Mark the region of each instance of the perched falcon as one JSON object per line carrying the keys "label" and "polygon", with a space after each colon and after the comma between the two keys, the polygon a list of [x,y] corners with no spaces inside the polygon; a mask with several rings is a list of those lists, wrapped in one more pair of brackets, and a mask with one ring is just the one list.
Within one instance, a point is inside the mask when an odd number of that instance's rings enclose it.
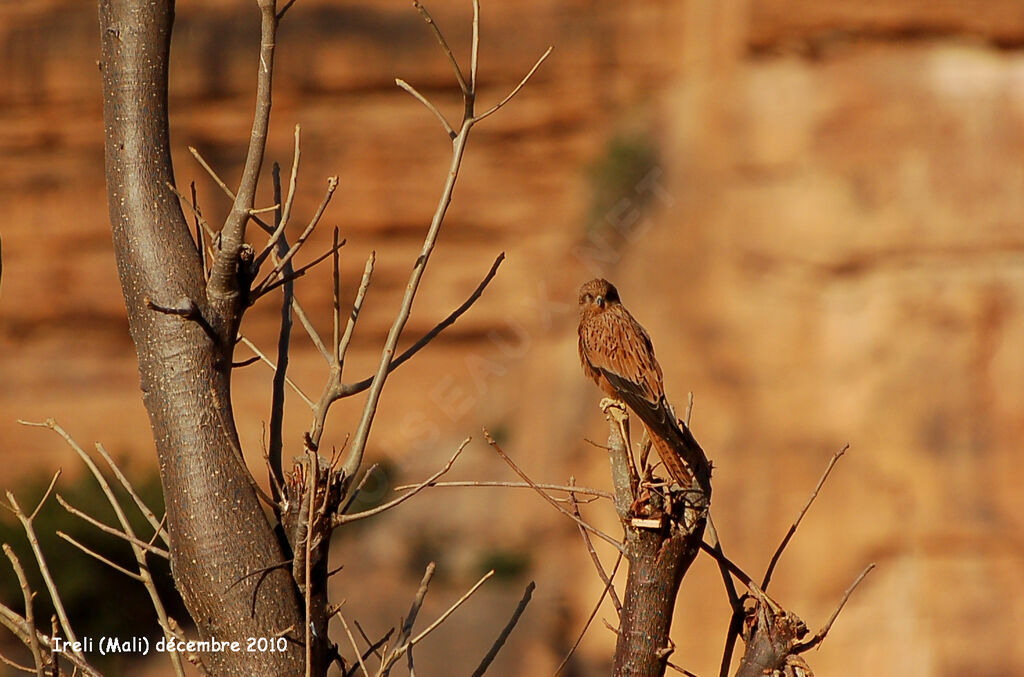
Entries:
{"label": "perched falcon", "polygon": [[579,294],[579,352],[584,371],[609,396],[625,403],[642,421],[655,449],[674,480],[684,488],[699,488],[710,496],[710,468],[703,452],[685,424],[677,420],[665,397],[661,369],[655,357],[652,342],[647,332],[621,303],[616,288],[605,279],[595,279],[583,284]]}

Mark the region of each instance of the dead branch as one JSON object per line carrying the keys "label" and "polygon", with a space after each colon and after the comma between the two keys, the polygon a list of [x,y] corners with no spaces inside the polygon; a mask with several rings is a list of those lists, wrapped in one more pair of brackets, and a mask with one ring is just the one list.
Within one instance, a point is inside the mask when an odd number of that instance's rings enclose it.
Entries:
{"label": "dead branch", "polygon": [[587,530],[614,546],[619,551],[625,553],[624,545],[609,535],[577,517],[563,507],[542,489],[524,472],[517,466],[490,435],[488,431],[484,428],[484,436],[488,443],[509,466],[532,488],[559,511]]}
{"label": "dead branch", "polygon": [[107,464],[113,474],[135,503],[139,510],[154,529],[154,541],[158,536],[167,546],[168,538],[163,527],[166,518],[158,520],[153,512],[140,497],[132,484],[126,477],[102,444],[97,441],[95,448]]}
{"label": "dead branch", "polygon": [[[414,3],[426,21],[452,65],[464,98],[464,112],[462,124],[452,139],[453,144],[448,176],[433,216],[420,253],[413,267],[400,308],[390,329],[381,354],[380,364],[372,381],[359,425],[354,436],[348,459],[344,462],[343,469],[347,477],[354,476],[360,466],[381,392],[390,371],[396,348],[410,313],[412,305],[452,198],[469,134],[474,124],[499,108],[513,96],[538,68],[547,52],[507,98],[481,118],[474,117],[475,97],[475,78],[470,85],[466,80],[443,35],[429,14],[418,1]],[[471,61],[474,74],[478,60],[478,37],[474,37]],[[474,6],[473,35],[479,35],[479,10]],[[446,124],[446,130],[449,134],[454,129]]]}
{"label": "dead branch", "polygon": [[[44,425],[59,435],[79,457],[95,479],[114,512],[121,527],[120,531],[104,524],[69,505],[58,495],[57,500],[65,509],[103,531],[115,535],[129,543],[135,556],[138,568],[138,573],[127,570],[81,544],[66,534],[58,531],[57,535],[96,559],[142,583],[150,597],[151,603],[167,639],[171,637],[168,616],[150,573],[146,555],[152,552],[170,559],[169,552],[160,549],[138,538],[119,501],[105,477],[90,455],[59,425],[52,419],[48,419]],[[137,497],[138,493],[120,470],[117,465],[101,445],[97,444],[96,448],[132,497]],[[178,677],[184,677],[184,670],[178,652],[167,652]],[[156,523],[153,540],[162,532],[162,523]],[[142,508],[141,498],[136,501]]]}
{"label": "dead branch", "polygon": [[[450,326],[477,301],[496,274],[499,267],[505,257],[504,251],[496,258],[488,272],[468,298],[457,308],[451,312],[448,316],[420,338],[400,355],[393,360],[388,368],[392,371],[408,360]],[[362,392],[372,384],[374,377],[369,377],[359,382],[341,385],[337,394],[338,398],[350,396]]]}
{"label": "dead branch", "polygon": [[[532,489],[536,487],[550,491],[561,491],[574,494],[579,494],[591,497],[585,500],[575,499],[580,503],[588,503],[599,498],[612,499],[612,493],[602,490],[571,485],[564,485],[537,483],[533,485],[523,482],[491,481],[449,481],[447,482],[433,482],[428,486],[435,487],[484,487],[523,488]],[[418,485],[398,485],[393,490],[398,491],[408,489]],[[552,497],[557,501],[571,502],[569,498],[559,499]]]}
{"label": "dead branch", "polygon": [[553,677],[557,677],[568,663],[571,658],[574,654],[597,614],[606,596],[611,592],[614,594],[612,583],[623,558],[622,552],[618,552],[616,558],[616,560],[611,573],[601,593],[588,618],[569,651],[557,668],[553,674]]}
{"label": "dead branch", "polygon": [[[241,249],[245,242],[245,227],[252,214],[256,190],[265,152],[272,102],[272,85],[276,36],[278,24],[276,0],[258,0],[261,19],[261,34],[260,55],[257,82],[256,109],[244,168],[231,210],[220,233],[220,246],[212,267],[207,291],[212,303],[221,306],[220,311],[232,320],[230,324],[235,327],[240,316],[239,291],[235,272]],[[234,336],[233,331],[228,334],[228,339]]]}
{"label": "dead branch", "polygon": [[[264,354],[257,345],[243,335],[239,334],[239,342],[243,344],[255,353],[254,354],[269,367],[276,372],[278,366]],[[315,404],[302,390],[298,385],[293,382],[290,378],[286,377],[285,381],[299,397],[311,407]]]}
{"label": "dead branch", "polygon": [[[495,574],[494,570],[490,570],[465,593],[434,621],[423,630],[403,644],[396,646],[394,653],[394,658],[388,668],[398,659],[435,630],[453,613],[464,603],[489,579]],[[410,632],[412,628],[412,623],[408,623]]]}
{"label": "dead branch", "polygon": [[19,559],[9,545],[5,543],[3,547],[3,551],[11,563],[17,577],[22,594],[25,608],[24,619],[28,632],[28,646],[32,654],[37,674],[42,675],[45,667],[52,664],[52,655],[44,660],[37,632],[34,618],[33,603],[34,594],[29,586],[28,581]]}
{"label": "dead branch", "polygon": [[830,617],[823,627],[809,640],[793,647],[793,653],[802,653],[811,649],[819,644],[824,640],[833,624],[853,592],[866,576],[876,565],[873,562],[864,569],[845,591],[840,601]]}
{"label": "dead branch", "polygon": [[[72,645],[78,641],[66,612],[59,592],[50,573],[45,556],[42,552],[33,525],[33,520],[39,509],[52,493],[56,479],[61,473],[57,471],[47,490],[30,516],[23,511],[11,491],[6,492],[8,503],[25,532],[34,555],[41,575],[49,593],[62,629],[65,635]],[[71,652],[84,663],[85,659],[80,650],[75,651],[72,647]]]}
{"label": "dead branch", "polygon": [[674,605],[682,579],[699,551],[706,521],[709,487],[660,494],[647,487],[645,495],[636,496],[636,473],[628,440],[628,428],[620,407],[602,402],[609,428],[608,444],[615,491],[615,505],[626,534],[624,554],[629,565],[617,636],[613,673],[615,677],[630,675],[663,675],[674,647],[669,636]]}
{"label": "dead branch", "polygon": [[472,674],[472,677],[482,677],[501,649],[510,634],[515,627],[530,601],[536,585],[532,580],[527,586],[523,596],[513,613],[509,621],[503,629],[477,668]]}
{"label": "dead branch", "polygon": [[[285,394],[292,324],[292,310],[295,297],[293,285],[290,281],[282,286],[282,301],[280,315],[277,361],[272,384],[271,411],[269,426],[268,461],[270,471],[275,513],[281,513],[277,503],[282,499],[277,490],[284,480],[282,461]],[[289,249],[284,233],[288,215],[281,209],[275,212],[276,229],[264,251],[269,254],[275,246],[282,257]],[[274,162],[272,177],[275,201],[281,202],[280,166]],[[291,184],[294,189],[299,161],[299,135],[296,127],[295,146]],[[282,260],[279,264],[286,279],[294,273],[290,262]],[[258,267],[259,257],[254,264]]]}
{"label": "dead branch", "polygon": [[767,590],[773,572],[781,556],[800,524],[803,518],[813,503],[837,462],[846,452],[849,448],[850,444],[846,444],[832,456],[817,484],[774,553],[766,570],[760,586],[762,590]]}
{"label": "dead branch", "polygon": [[[596,570],[612,599],[617,615],[621,617],[622,606],[617,594],[612,584],[612,578],[607,575],[586,529],[578,525],[583,540]],[[582,518],[574,495],[571,491],[569,495],[569,500],[573,514],[578,518]],[[616,567],[621,559],[621,551],[616,562]]]}
{"label": "dead branch", "polygon": [[120,530],[110,526],[71,505],[58,493],[55,497],[58,502],[68,513],[73,515],[102,531],[144,549],[149,552],[165,559],[169,559],[169,552],[128,534]]}
{"label": "dead branch", "polygon": [[459,446],[444,466],[430,477],[414,487],[402,496],[369,510],[351,515],[340,514],[333,516],[331,523],[332,528],[348,523],[376,515],[391,509],[411,498],[427,487],[450,470],[456,460],[472,439],[467,437]]}

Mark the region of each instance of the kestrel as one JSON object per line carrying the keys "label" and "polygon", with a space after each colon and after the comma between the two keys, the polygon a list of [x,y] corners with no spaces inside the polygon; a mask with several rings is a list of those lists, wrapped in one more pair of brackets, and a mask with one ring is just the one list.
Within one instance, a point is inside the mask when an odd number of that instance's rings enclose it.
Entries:
{"label": "kestrel", "polygon": [[699,488],[710,495],[709,467],[703,452],[685,424],[677,420],[665,397],[661,369],[655,357],[652,342],[648,333],[621,303],[616,288],[605,279],[593,279],[582,286],[579,293],[579,352],[584,371],[611,398],[624,402],[643,423],[654,447],[673,479],[684,488]]}

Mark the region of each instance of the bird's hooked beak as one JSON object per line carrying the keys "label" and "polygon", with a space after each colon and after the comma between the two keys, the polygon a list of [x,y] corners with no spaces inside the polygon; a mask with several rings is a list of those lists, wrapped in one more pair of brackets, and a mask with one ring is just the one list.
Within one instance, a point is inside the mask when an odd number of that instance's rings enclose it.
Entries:
{"label": "bird's hooked beak", "polygon": [[598,307],[603,309],[605,305],[606,302],[604,296],[603,296],[598,295],[595,299],[595,303]]}

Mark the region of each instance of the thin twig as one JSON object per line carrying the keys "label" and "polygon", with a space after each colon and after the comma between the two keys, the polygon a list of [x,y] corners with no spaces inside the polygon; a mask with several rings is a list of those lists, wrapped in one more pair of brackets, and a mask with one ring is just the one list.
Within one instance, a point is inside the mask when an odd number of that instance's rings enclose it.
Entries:
{"label": "thin twig", "polygon": [[[369,479],[379,468],[379,464],[373,464],[363,472],[363,476],[355,488],[349,495],[345,503],[338,512],[340,514],[345,514],[349,508],[353,505],[362,490]],[[407,488],[415,487],[417,485],[411,485]]]}
{"label": "thin twig", "polygon": [[[268,358],[253,342],[244,336],[239,335],[239,340],[251,350],[265,363],[276,372],[277,367],[275,363]],[[293,390],[308,406],[313,407],[314,403],[290,378],[286,377],[285,381]]]}
{"label": "thin twig", "polygon": [[[191,210],[197,223],[206,231],[212,242],[216,237],[216,233],[202,215],[197,206],[186,198],[173,184],[168,181],[166,185],[171,192],[184,204]],[[202,258],[202,251],[199,256]]]}
{"label": "thin twig", "polygon": [[365,677],[370,677],[370,674],[364,662],[364,657],[360,652],[355,639],[343,615],[340,612],[335,615],[340,619],[357,657],[358,665],[360,666]]}
{"label": "thin twig", "polygon": [[552,52],[553,47],[549,46],[530,70],[513,90],[503,99],[497,104],[482,114],[478,115],[474,118],[474,122],[480,122],[496,112],[510,101],[523,87]]}
{"label": "thin twig", "polygon": [[455,610],[465,602],[488,580],[495,574],[495,570],[490,570],[431,624],[408,642],[410,648],[421,641],[444,622]]}
{"label": "thin twig", "polygon": [[127,569],[115,563],[109,559],[85,546],[64,532],[57,530],[56,535],[90,556],[138,582],[143,582],[142,576]]}
{"label": "thin twig", "polygon": [[206,161],[195,147],[189,146],[188,149],[194,158],[203,168],[211,178],[221,189],[230,200],[234,201],[236,195],[219,176],[216,172]]}
{"label": "thin twig", "polygon": [[577,649],[590,626],[598,613],[606,595],[613,590],[611,583],[614,579],[623,558],[623,552],[618,552],[615,563],[613,566],[609,581],[605,586],[582,629],[570,650],[553,673],[553,677],[557,677],[567,664]]}
{"label": "thin twig", "polygon": [[292,210],[297,189],[298,175],[301,153],[300,144],[301,126],[297,123],[294,128],[294,138],[293,161],[289,181],[289,186],[287,195],[281,215],[281,223],[287,225],[290,221]]}
{"label": "thin twig", "polygon": [[480,23],[480,7],[479,0],[473,0],[473,13],[472,32],[471,55],[470,80],[470,91],[477,92],[477,78],[479,55]]}
{"label": "thin twig", "polygon": [[328,178],[327,190],[313,217],[299,237],[283,255],[271,271],[255,288],[252,295],[255,299],[264,294],[273,287],[272,280],[281,273],[290,261],[306,242],[308,238],[319,223],[325,210],[338,186],[338,177],[334,176]]}
{"label": "thin twig", "polygon": [[[622,605],[612,585],[612,580],[606,573],[593,545],[592,541],[589,534],[586,529],[579,525],[578,526],[582,537],[599,577],[605,585],[609,592],[616,610],[617,615],[621,617],[622,609]],[[569,499],[573,515],[582,520],[582,517],[575,499],[574,493],[569,493]]]}
{"label": "thin twig", "polygon": [[206,257],[206,242],[204,236],[204,230],[201,224],[205,221],[201,215],[201,211],[198,203],[196,186],[195,181],[190,181],[190,192],[191,200],[189,204],[194,214],[195,237],[200,266],[203,273],[204,280],[208,279],[208,271]]}
{"label": "thin twig", "polygon": [[[523,482],[489,481],[450,481],[448,482],[435,482],[430,484],[431,487],[489,487],[522,488],[532,489],[536,487],[546,490],[554,490],[592,496],[591,498],[581,502],[587,503],[597,498],[613,499],[612,493],[606,491],[585,487],[540,483],[531,484]],[[414,484],[394,486],[396,492],[418,486]],[[553,500],[569,501],[569,499],[557,499]]]}
{"label": "thin twig", "polygon": [[707,515],[705,531],[711,544],[702,544],[706,552],[710,552],[716,561],[726,590],[730,608],[732,612],[721,659],[719,677],[727,677],[732,663],[732,657],[742,624],[742,606],[729,568],[726,563],[728,559],[724,554],[711,513],[709,508]]}
{"label": "thin twig", "polygon": [[130,482],[101,443],[96,443],[95,447],[113,473],[115,477],[133,500],[140,511],[155,530],[154,539],[158,534],[165,545],[169,546],[169,539],[163,528],[164,519],[158,520],[152,510],[148,507]]}
{"label": "thin twig", "polygon": [[61,506],[68,512],[104,532],[115,536],[129,543],[144,549],[153,554],[169,560],[169,552],[166,550],[153,545],[106,524],[99,520],[69,504],[60,494],[56,494],[56,499]]}
{"label": "thin twig", "polygon": [[21,665],[1,654],[0,655],[0,662],[18,671],[27,673],[28,674],[36,674],[41,676],[45,674],[41,668],[35,669]]}
{"label": "thin twig", "polygon": [[20,561],[9,544],[4,543],[2,547],[5,554],[9,559],[17,577],[22,594],[25,607],[24,617],[29,633],[29,640],[28,645],[32,654],[37,674],[42,677],[45,664],[37,634],[33,608],[33,600],[34,594],[31,589]]}
{"label": "thin twig", "polygon": [[284,6],[284,7],[279,10],[277,14],[277,17],[279,21],[284,18],[285,15],[288,11],[294,4],[297,0],[288,0]]}
{"label": "thin twig", "polygon": [[373,275],[375,260],[375,251],[371,251],[367,258],[361,279],[343,335],[335,347],[336,361],[343,365],[364,300]]}
{"label": "thin twig", "polygon": [[845,444],[840,450],[833,455],[814,489],[801,510],[774,553],[764,575],[760,588],[766,591],[774,570],[783,552],[796,532],[799,525],[820,491],[838,461],[846,452],[849,448],[849,444]]}
{"label": "thin twig", "polygon": [[338,252],[339,230],[336,226],[333,231],[333,241],[332,300],[332,350],[329,352],[317,336],[316,342],[329,366],[334,367],[337,363],[340,379],[340,360],[338,356],[338,348],[341,336],[340,323],[340,257]]}
{"label": "thin twig", "polygon": [[472,92],[453,53],[446,40],[436,23],[426,9],[418,0],[414,0],[414,5],[428,25],[435,36],[447,57],[454,71],[457,80],[464,97],[470,97]]}
{"label": "thin twig", "polygon": [[457,134],[445,117],[435,105],[427,99],[417,90],[411,84],[400,78],[395,78],[395,84],[410,94],[431,111],[440,121],[449,137],[454,139]]}
{"label": "thin twig", "polygon": [[54,474],[48,486],[36,507],[28,518],[30,522],[35,519],[43,505],[52,493],[54,491],[55,485],[63,470],[58,469]]}
{"label": "thin twig", "polygon": [[311,269],[335,253],[346,244],[346,240],[342,240],[327,251],[320,255],[310,262],[300,267],[289,274],[282,274],[280,278],[264,287],[259,290],[253,298],[255,300],[281,286],[290,283],[303,276]]}
{"label": "thin twig", "polygon": [[675,664],[670,661],[666,660],[666,666],[671,669],[680,674],[684,675],[684,677],[698,677],[696,674],[679,666]]}
{"label": "thin twig", "polygon": [[80,650],[75,650],[74,646],[78,641],[66,612],[58,589],[54,582],[39,544],[32,522],[18,504],[14,495],[11,491],[7,491],[6,496],[11,507],[25,532],[34,555],[41,575],[51,598],[61,628],[71,644],[70,648],[72,654],[84,661],[85,659]]}
{"label": "thin twig", "polygon": [[536,587],[535,581],[531,581],[526,588],[524,594],[509,620],[475,671],[472,673],[472,677],[482,677],[501,649],[518,622],[522,614],[531,600],[533,591]]}
{"label": "thin twig", "polygon": [[435,562],[430,562],[427,566],[419,587],[416,593],[408,614],[403,624],[394,648],[386,660],[382,662],[377,674],[380,677],[388,675],[392,666],[401,656],[399,650],[406,647],[411,636],[413,626],[422,606],[436,567]]}
{"label": "thin twig", "polygon": [[797,645],[793,648],[792,653],[796,654],[804,652],[820,644],[825,638],[836,619],[851,595],[856,588],[866,576],[876,565],[872,563],[865,568],[847,589],[826,624],[808,641]]}
{"label": "thin twig", "polygon": [[339,514],[332,517],[332,528],[348,523],[376,515],[393,508],[411,498],[430,485],[434,481],[448,472],[458,457],[472,439],[467,437],[459,446],[444,466],[429,478],[398,498],[369,510],[351,515]]}
{"label": "thin twig", "polygon": [[485,438],[489,444],[510,467],[528,484],[557,510],[591,532],[614,546],[619,551],[625,553],[625,546],[609,535],[577,517],[560,505],[521,470],[491,437],[488,431],[484,429]]}
{"label": "thin twig", "polygon": [[325,359],[330,360],[330,354],[304,309],[299,302],[297,298],[293,294],[292,303],[292,310],[299,319],[311,341]]}
{"label": "thin twig", "polygon": [[[443,331],[457,321],[481,296],[483,292],[495,276],[506,255],[502,251],[496,258],[488,272],[468,298],[445,318],[390,363],[389,371],[393,371],[416,354],[421,349],[427,345]],[[369,377],[359,382],[341,385],[339,397],[347,397],[361,392],[372,385],[374,377]]]}

